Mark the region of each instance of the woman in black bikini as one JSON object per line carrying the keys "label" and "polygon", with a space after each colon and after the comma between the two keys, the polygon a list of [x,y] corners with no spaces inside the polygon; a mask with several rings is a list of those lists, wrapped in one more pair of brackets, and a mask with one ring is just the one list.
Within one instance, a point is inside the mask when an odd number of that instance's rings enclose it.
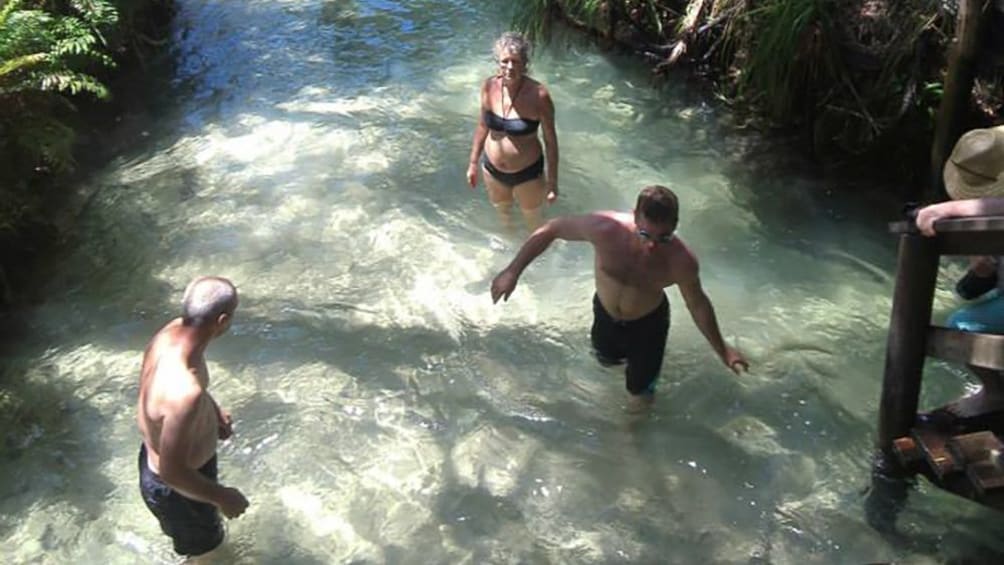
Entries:
{"label": "woman in black bikini", "polygon": [[[528,227],[532,230],[543,223],[542,210],[545,200],[551,204],[558,197],[558,146],[554,123],[554,107],[548,91],[541,83],[526,76],[530,45],[519,33],[506,32],[495,42],[494,53],[499,65],[499,73],[485,81],[481,90],[481,102],[477,126],[474,133],[467,176],[467,180],[472,189],[476,187],[478,166],[485,168],[484,179],[489,198],[507,227],[511,224],[510,213],[514,197],[521,209]],[[542,129],[544,141],[543,147],[537,135],[538,129]]]}

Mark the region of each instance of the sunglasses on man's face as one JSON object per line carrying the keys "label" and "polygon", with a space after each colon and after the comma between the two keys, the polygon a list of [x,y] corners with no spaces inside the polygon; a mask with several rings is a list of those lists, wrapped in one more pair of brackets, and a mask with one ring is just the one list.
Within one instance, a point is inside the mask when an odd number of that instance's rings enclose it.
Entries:
{"label": "sunglasses on man's face", "polygon": [[671,242],[674,237],[674,233],[663,234],[659,236],[654,236],[646,230],[637,227],[636,233],[639,238],[645,241],[649,241],[658,244],[667,244]]}

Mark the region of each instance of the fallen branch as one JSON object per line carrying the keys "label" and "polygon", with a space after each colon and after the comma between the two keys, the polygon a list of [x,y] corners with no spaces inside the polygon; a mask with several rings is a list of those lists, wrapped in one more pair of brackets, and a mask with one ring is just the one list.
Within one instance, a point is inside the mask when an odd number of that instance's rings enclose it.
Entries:
{"label": "fallen branch", "polygon": [[703,15],[707,0],[691,0],[688,4],[685,16],[679,27],[678,41],[672,50],[663,67],[671,67],[688,51],[688,43],[696,37],[698,24]]}
{"label": "fallen branch", "polygon": [[[665,72],[668,68],[676,64],[681,57],[688,52],[689,44],[734,16],[739,12],[738,7],[720,14],[700,27],[695,29],[696,23],[685,20],[680,27],[690,26],[689,31],[685,30],[681,33],[681,38],[670,46],[665,46],[667,53],[666,59],[658,63],[653,71],[658,74]],[[706,60],[721,41],[717,41],[702,58]],[[695,0],[703,3],[704,0]],[[690,13],[688,8],[688,18]]]}

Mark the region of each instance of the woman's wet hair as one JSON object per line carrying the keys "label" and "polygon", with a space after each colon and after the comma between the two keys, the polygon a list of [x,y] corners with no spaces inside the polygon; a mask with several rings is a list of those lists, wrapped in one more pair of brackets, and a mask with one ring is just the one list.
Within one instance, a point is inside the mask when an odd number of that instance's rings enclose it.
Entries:
{"label": "woman's wet hair", "polygon": [[646,187],[639,193],[636,204],[635,211],[641,214],[649,221],[676,228],[679,216],[679,208],[677,196],[667,187],[660,185],[651,185]]}
{"label": "woman's wet hair", "polygon": [[201,327],[214,322],[224,313],[232,315],[237,305],[237,291],[234,285],[227,279],[220,277],[209,276],[197,278],[189,284],[185,291],[182,304],[182,323],[187,326]]}
{"label": "woman's wet hair", "polygon": [[521,34],[516,32],[504,32],[496,41],[493,48],[493,53],[496,61],[501,61],[503,55],[512,52],[518,54],[522,61],[524,69],[528,68],[530,60],[530,53],[532,49],[531,43]]}

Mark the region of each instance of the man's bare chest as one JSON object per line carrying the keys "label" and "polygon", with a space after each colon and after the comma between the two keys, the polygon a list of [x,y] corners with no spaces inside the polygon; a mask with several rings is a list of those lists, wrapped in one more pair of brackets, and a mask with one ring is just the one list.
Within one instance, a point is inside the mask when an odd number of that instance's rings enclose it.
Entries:
{"label": "man's bare chest", "polygon": [[674,283],[672,273],[665,263],[653,260],[653,258],[627,254],[623,254],[619,256],[608,256],[599,262],[598,269],[609,278],[623,285],[644,288],[649,287],[661,289]]}

